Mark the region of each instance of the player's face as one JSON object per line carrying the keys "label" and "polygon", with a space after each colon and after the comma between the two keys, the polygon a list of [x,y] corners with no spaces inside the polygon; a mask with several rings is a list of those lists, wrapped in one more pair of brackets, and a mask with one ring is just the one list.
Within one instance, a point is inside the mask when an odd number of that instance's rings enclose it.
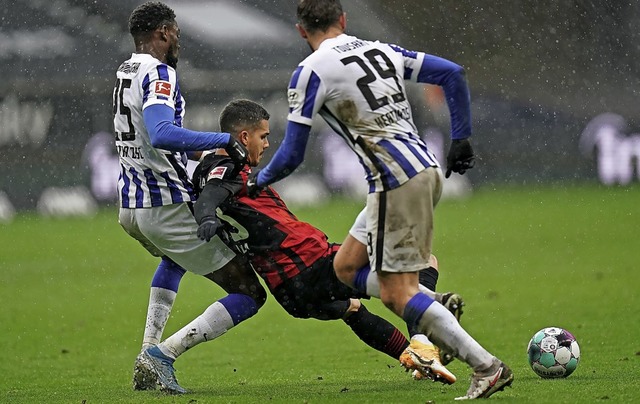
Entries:
{"label": "player's face", "polygon": [[264,152],[269,146],[268,136],[270,131],[269,126],[269,121],[263,119],[258,125],[251,129],[246,131],[247,133],[247,144],[245,145],[248,151],[249,156],[248,157],[249,165],[253,167],[257,166],[261,160]]}
{"label": "player's face", "polygon": [[180,30],[176,22],[175,24],[170,25],[167,32],[168,36],[167,64],[175,69],[177,66],[179,55],[179,51],[180,47],[179,42],[180,34]]}

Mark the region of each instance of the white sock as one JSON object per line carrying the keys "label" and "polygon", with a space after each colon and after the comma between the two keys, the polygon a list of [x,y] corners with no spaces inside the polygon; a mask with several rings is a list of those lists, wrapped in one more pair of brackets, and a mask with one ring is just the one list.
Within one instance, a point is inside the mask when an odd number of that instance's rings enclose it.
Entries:
{"label": "white sock", "polygon": [[422,334],[415,334],[415,335],[411,337],[412,342],[414,340],[415,340],[420,342],[424,344],[430,345],[434,345],[433,342],[430,341],[426,335]]}
{"label": "white sock", "polygon": [[437,301],[435,292],[429,289],[421,284],[419,284],[418,287],[420,292],[427,295],[431,298]]}
{"label": "white sock", "polygon": [[452,314],[443,306],[437,302],[433,302],[423,314],[419,321],[418,329],[424,332],[438,346],[452,352],[455,356],[469,365],[476,371],[481,371],[491,366],[493,362],[493,355],[488,352],[463,329]]}
{"label": "white sock", "polygon": [[366,282],[366,295],[373,297],[380,298],[380,286],[379,282],[378,275],[375,271],[369,271]]}
{"label": "white sock", "polygon": [[234,326],[232,319],[225,307],[220,302],[215,302],[205,310],[205,312],[168,338],[158,346],[163,353],[174,359],[189,349],[203,342],[215,339]]}
{"label": "white sock", "polygon": [[169,317],[176,297],[176,292],[164,288],[152,287],[151,289],[145,327],[142,346],[142,350],[159,343],[161,339],[164,328]]}

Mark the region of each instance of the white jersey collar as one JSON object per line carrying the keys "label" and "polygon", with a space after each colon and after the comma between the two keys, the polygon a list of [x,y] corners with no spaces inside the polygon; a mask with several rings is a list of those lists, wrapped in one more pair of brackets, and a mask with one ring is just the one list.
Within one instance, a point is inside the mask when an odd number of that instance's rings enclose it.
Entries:
{"label": "white jersey collar", "polygon": [[326,39],[319,45],[318,50],[324,48],[330,48],[338,44],[340,44],[348,41],[357,39],[358,38],[342,33],[344,34],[341,34],[336,37]]}

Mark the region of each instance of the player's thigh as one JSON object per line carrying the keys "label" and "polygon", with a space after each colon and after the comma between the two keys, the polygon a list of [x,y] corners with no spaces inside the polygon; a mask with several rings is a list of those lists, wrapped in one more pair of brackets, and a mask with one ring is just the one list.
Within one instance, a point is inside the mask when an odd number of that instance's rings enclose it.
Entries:
{"label": "player's thigh", "polygon": [[141,231],[138,225],[135,213],[137,213],[135,209],[120,208],[119,213],[119,223],[124,230],[133,238],[136,240],[151,254],[158,257],[164,255]]}
{"label": "player's thigh", "polygon": [[204,275],[209,279],[216,283],[228,293],[239,293],[248,295],[252,297],[261,305],[266,299],[266,292],[254,270],[250,266],[245,257],[237,255],[237,256],[220,269],[214,272]]}
{"label": "player's thigh", "polygon": [[364,208],[358,215],[348,234],[334,258],[334,268],[337,275],[341,281],[351,285],[358,270],[369,263],[369,255],[367,251],[367,243],[366,212]]}
{"label": "player's thigh", "polygon": [[367,251],[367,246],[354,238],[353,236],[348,235],[336,254],[333,265],[336,273],[340,280],[349,284],[351,284],[358,270],[368,264],[369,264],[369,255]]}
{"label": "player's thigh", "polygon": [[357,294],[354,290],[338,280],[332,268],[332,261],[330,257],[326,257],[319,260],[311,267],[280,285],[274,292],[274,297],[287,312],[294,317],[301,318],[314,318],[320,320],[334,320],[343,318],[350,306],[350,299]]}
{"label": "player's thigh", "polygon": [[181,203],[166,206],[142,209],[136,209],[137,220],[140,230],[153,244],[157,248],[186,270],[197,274],[204,275],[218,270],[228,263],[236,255],[216,236],[208,242],[200,240],[197,236],[197,230],[198,226],[187,204]]}
{"label": "player's thigh", "polygon": [[369,259],[373,268],[378,271],[397,272],[413,272],[429,267],[433,234],[433,219],[434,209],[440,197],[442,190],[442,174],[438,168],[428,168],[415,176],[400,187],[389,191],[369,194],[367,198],[366,216],[369,247]]}

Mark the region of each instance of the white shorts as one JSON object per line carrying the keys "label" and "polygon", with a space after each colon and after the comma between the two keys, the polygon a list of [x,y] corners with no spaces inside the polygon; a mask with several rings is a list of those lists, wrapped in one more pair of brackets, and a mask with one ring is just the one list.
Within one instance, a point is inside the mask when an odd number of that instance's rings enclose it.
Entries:
{"label": "white shorts", "polygon": [[[368,194],[366,207],[359,215],[349,233],[357,240],[366,244],[372,270],[390,272],[414,272],[429,267],[432,248],[433,230],[434,221],[433,219],[434,209],[441,196],[443,184],[443,177],[441,169],[432,167],[421,172],[399,187],[390,191],[373,193]],[[363,226],[366,231],[362,231]]]}
{"label": "white shorts", "polygon": [[367,234],[366,223],[366,206],[358,215],[354,223],[350,229],[349,234],[359,242],[363,244],[368,246]]}
{"label": "white shorts", "polygon": [[231,250],[216,236],[208,242],[200,240],[197,236],[198,226],[186,202],[159,207],[130,209],[120,207],[119,216],[119,222],[126,232],[135,239],[154,256],[167,256],[186,270],[201,275],[205,275],[220,269],[235,257],[235,253]]}

